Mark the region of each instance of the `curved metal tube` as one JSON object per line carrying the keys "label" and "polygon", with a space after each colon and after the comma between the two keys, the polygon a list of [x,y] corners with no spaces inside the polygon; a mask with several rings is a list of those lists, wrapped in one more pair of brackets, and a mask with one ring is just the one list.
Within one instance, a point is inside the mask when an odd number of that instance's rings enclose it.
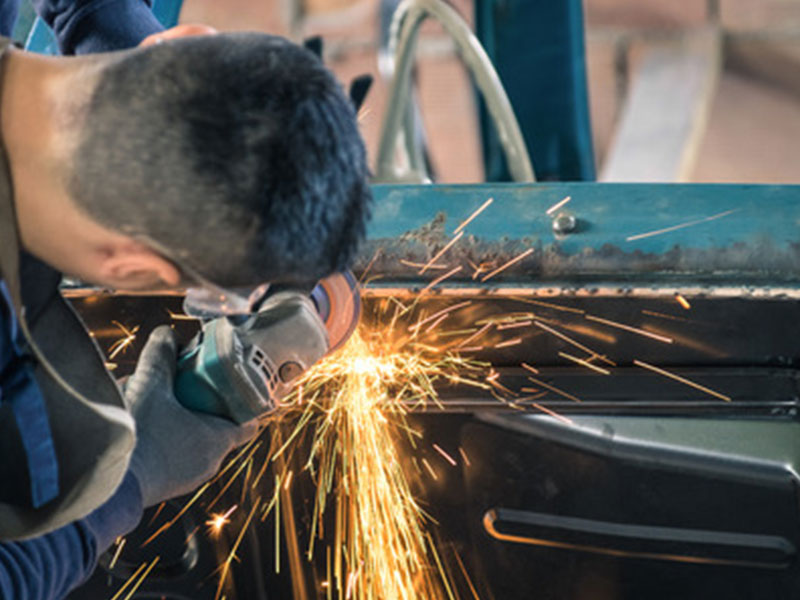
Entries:
{"label": "curved metal tube", "polygon": [[409,115],[410,102],[411,69],[421,24],[427,17],[433,17],[440,23],[456,44],[463,61],[485,99],[488,110],[493,119],[505,153],[512,179],[516,182],[534,182],[535,177],[527,149],[512,107],[494,67],[480,43],[464,21],[456,11],[440,0],[405,0],[396,10],[391,27],[389,41],[389,53],[394,62],[394,76],[390,86],[388,102],[379,145],[376,169],[376,180],[382,182],[396,182],[399,178],[394,165],[397,138],[403,126],[405,152],[413,172],[424,177],[425,171],[419,152],[413,148],[413,118]]}

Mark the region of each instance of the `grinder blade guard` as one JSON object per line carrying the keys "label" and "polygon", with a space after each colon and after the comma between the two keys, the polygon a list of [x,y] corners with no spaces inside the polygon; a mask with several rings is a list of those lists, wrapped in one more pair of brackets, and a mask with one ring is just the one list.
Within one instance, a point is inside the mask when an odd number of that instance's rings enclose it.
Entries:
{"label": "grinder blade guard", "polygon": [[319,359],[343,345],[357,325],[361,310],[357,281],[351,273],[337,273],[319,282],[309,295],[293,290],[282,290],[267,297],[257,312],[246,317],[220,317],[207,322],[179,357],[175,386],[176,397],[186,408],[227,418],[242,423],[272,412],[277,408],[278,402],[290,392],[295,380]]}

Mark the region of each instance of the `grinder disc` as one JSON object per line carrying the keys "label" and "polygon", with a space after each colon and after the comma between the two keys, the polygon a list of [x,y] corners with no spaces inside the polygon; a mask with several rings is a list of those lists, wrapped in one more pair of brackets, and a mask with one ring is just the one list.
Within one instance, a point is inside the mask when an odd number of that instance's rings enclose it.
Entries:
{"label": "grinder disc", "polygon": [[349,271],[341,273],[336,273],[321,280],[312,291],[311,296],[324,323],[328,334],[331,352],[343,345],[356,328],[361,312],[361,304],[358,283],[354,275]]}

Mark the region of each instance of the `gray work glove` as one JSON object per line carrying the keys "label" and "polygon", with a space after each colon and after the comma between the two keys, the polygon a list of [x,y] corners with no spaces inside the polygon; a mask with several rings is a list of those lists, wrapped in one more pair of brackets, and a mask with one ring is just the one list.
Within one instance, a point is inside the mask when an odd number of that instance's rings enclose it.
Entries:
{"label": "gray work glove", "polygon": [[230,421],[188,410],[177,401],[173,391],[177,356],[177,344],[174,333],[169,327],[163,326],[153,331],[142,352],[135,371],[126,384],[124,394],[126,403],[136,422],[137,440],[130,467],[139,482],[145,508],[190,492],[215,475],[225,456],[236,447],[245,443],[257,434],[258,427],[255,422],[238,425]]}

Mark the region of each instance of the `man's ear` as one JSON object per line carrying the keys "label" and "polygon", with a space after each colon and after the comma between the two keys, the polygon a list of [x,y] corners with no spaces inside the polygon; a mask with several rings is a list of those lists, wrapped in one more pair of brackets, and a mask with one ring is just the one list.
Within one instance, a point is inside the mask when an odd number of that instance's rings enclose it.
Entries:
{"label": "man's ear", "polygon": [[103,257],[100,266],[100,273],[103,283],[117,289],[124,290],[137,290],[158,289],[166,287],[177,287],[181,280],[180,272],[176,266],[169,261],[142,244],[134,242],[114,249]]}

